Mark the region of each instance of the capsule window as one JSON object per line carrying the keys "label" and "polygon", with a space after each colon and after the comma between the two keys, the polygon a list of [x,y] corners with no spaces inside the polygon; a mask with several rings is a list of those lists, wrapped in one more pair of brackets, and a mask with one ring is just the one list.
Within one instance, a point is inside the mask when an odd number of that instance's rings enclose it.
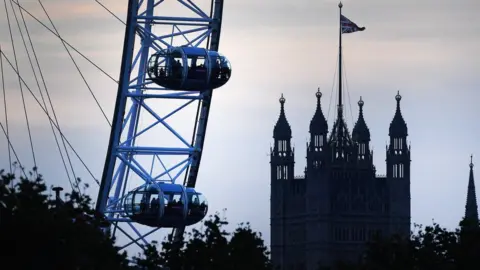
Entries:
{"label": "capsule window", "polygon": [[126,197],[124,205],[125,205],[125,211],[129,214],[131,214],[133,210],[132,201],[132,197],[131,195]]}
{"label": "capsule window", "polygon": [[205,81],[207,77],[207,70],[205,64],[205,57],[203,56],[188,56],[187,61],[188,59],[188,72],[187,79],[198,80],[200,80]]}
{"label": "capsule window", "polygon": [[231,67],[229,62],[227,58],[219,54],[211,54],[210,57],[211,73],[210,82],[213,87],[219,87],[226,83],[229,79],[231,74]]}
{"label": "capsule window", "polygon": [[159,210],[160,206],[159,195],[157,194],[151,194],[150,196],[150,200],[149,209],[151,212],[155,212]]}
{"label": "capsule window", "polygon": [[215,51],[209,51],[199,48],[185,47],[179,48],[171,48],[166,51],[162,51],[154,54],[150,57],[148,64],[148,74],[151,80],[159,86],[175,90],[192,90],[196,91],[200,90],[213,89],[220,87],[228,81],[231,75],[231,67],[227,58]]}
{"label": "capsule window", "polygon": [[141,213],[141,212],[144,207],[144,198],[143,193],[138,193],[136,194],[135,194],[133,202],[133,212],[134,214],[138,214]]}
{"label": "capsule window", "polygon": [[[153,55],[151,56],[153,57],[150,57],[148,65],[149,71],[149,73],[151,73],[155,75],[157,75],[157,61],[159,57],[159,55],[157,54]],[[165,60],[164,63],[161,64],[163,64],[163,68],[165,68]]]}
{"label": "capsule window", "polygon": [[165,206],[172,207],[183,207],[182,194],[178,193],[168,192],[164,192]]}
{"label": "capsule window", "polygon": [[165,54],[166,53],[159,53],[152,55],[149,60],[148,67],[148,72],[150,77],[153,78],[159,78],[164,79],[169,76],[171,76],[172,71],[168,67],[168,63],[172,61],[173,61],[173,57],[169,57],[172,59],[168,59]]}
{"label": "capsule window", "polygon": [[199,199],[197,194],[196,193],[193,193],[189,194],[189,205],[193,205],[192,206],[196,205],[200,205]]}
{"label": "capsule window", "polygon": [[174,194],[173,196],[172,203],[181,203],[181,195],[179,194]]}
{"label": "capsule window", "polygon": [[170,69],[171,67],[170,74],[168,74],[168,71],[166,76],[175,79],[182,79],[183,69],[183,61],[182,56],[180,52],[173,52],[169,60],[171,61],[171,65],[169,65]]}
{"label": "capsule window", "polygon": [[187,217],[186,222],[187,226],[192,225],[200,221],[206,216],[208,209],[208,207],[206,199],[201,193],[197,193],[195,190],[191,189],[187,189],[188,202],[187,209]]}
{"label": "capsule window", "polygon": [[207,201],[205,196],[201,194],[198,194],[199,204],[202,209],[205,209],[207,206]]}

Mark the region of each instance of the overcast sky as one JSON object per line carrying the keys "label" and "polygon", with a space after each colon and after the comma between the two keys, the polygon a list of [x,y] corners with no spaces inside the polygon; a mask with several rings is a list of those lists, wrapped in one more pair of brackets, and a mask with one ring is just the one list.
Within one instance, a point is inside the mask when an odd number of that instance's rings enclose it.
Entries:
{"label": "overcast sky", "polygon": [[[362,95],[366,121],[371,131],[375,165],[379,174],[385,173],[385,145],[388,138],[388,127],[395,111],[395,95],[398,89],[402,96],[402,113],[408,125],[412,152],[411,192],[412,196],[412,223],[431,223],[432,219],[450,228],[456,226],[464,211],[471,153],[480,167],[479,115],[480,59],[475,53],[480,47],[480,26],[475,17],[480,11],[480,4],[474,0],[417,0],[391,1],[371,0],[357,1],[345,0],[343,14],[359,25],[367,27],[365,31],[344,36],[344,57],[348,86],[346,118],[350,129],[357,117],[357,101]],[[326,115],[330,106],[329,125],[331,129],[333,118],[330,102],[338,52],[338,2],[331,0],[237,0],[225,1],[220,51],[230,59],[233,67],[232,78],[229,83],[215,92],[209,120],[207,136],[197,188],[208,196],[212,213],[227,207],[227,217],[234,224],[247,220],[269,240],[269,211],[270,187],[269,148],[272,142],[272,132],[279,113],[278,99],[282,92],[286,99],[286,114],[293,131],[296,159],[296,176],[303,173],[309,124],[315,109],[315,92],[319,86],[323,93],[322,106]],[[25,14],[62,130],[98,179],[101,175],[109,136],[109,127],[58,39]],[[44,4],[62,36],[116,79],[119,73],[124,26],[92,0],[67,1],[43,0]],[[50,184],[68,185],[47,119],[34,103],[30,95],[25,92],[38,166]],[[13,144],[25,166],[33,166],[17,79],[4,60],[10,132]],[[111,120],[117,85],[76,54],[72,52],[93,91]],[[37,91],[15,22],[13,28],[17,54],[20,58],[20,71],[26,74],[28,83]],[[0,44],[9,58],[14,59],[3,5],[0,5]],[[103,0],[102,2],[121,18],[125,20],[127,0]],[[46,17],[36,1],[20,1],[31,12],[47,24]],[[96,197],[97,187],[76,159],[77,175],[91,184],[92,195]],[[2,169],[8,167],[5,136],[0,139]],[[166,7],[156,12],[166,16],[176,15],[176,8]],[[175,127],[184,125],[185,121],[171,122]],[[1,122],[5,124],[2,103]]]}

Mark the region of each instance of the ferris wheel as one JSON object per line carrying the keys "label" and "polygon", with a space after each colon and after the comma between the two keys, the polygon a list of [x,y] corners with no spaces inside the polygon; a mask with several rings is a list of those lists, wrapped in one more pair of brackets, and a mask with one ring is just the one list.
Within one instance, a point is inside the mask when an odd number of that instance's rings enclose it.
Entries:
{"label": "ferris wheel", "polygon": [[[229,81],[231,74],[231,65],[227,58],[218,52],[224,0],[195,1],[191,0],[129,0],[126,21],[114,16],[125,24],[125,32],[120,72],[118,81],[104,71],[96,64],[61,37],[41,1],[39,2],[53,27],[48,27],[18,1],[11,0],[5,2],[12,47],[15,47],[11,30],[16,21],[24,45],[29,59],[36,59],[37,70],[33,67],[36,61],[30,61],[37,80],[41,98],[32,91],[35,86],[26,84],[17,63],[18,47],[11,56],[6,54],[0,48],[2,63],[2,82],[4,82],[3,70],[8,64],[16,74],[23,99],[28,89],[49,120],[59,150],[64,146],[65,151],[59,151],[66,170],[69,164],[74,169],[70,160],[78,158],[87,169],[99,186],[95,210],[109,222],[108,230],[114,235],[121,233],[128,239],[121,248],[136,244],[141,247],[149,244],[148,237],[161,228],[170,228],[178,241],[186,227],[200,222],[207,215],[208,205],[205,195],[195,189],[201,160],[213,90],[221,87]],[[40,80],[45,82],[25,20],[29,18],[40,23],[61,40],[74,63],[71,51],[78,53],[107,76],[118,83],[118,88],[112,122],[101,111],[111,126],[110,135],[102,177],[96,177],[88,168],[88,162],[83,161],[61,130],[53,105],[47,107],[48,99],[42,95]],[[5,121],[0,121],[8,146],[10,160],[20,161],[9,136],[7,110],[5,106]],[[34,163],[36,165],[34,148],[31,137],[27,107],[23,104]],[[182,111],[186,112],[178,122],[170,121],[172,117]],[[167,10],[178,12],[179,16],[168,16]],[[109,9],[98,0],[93,0],[112,14]],[[183,133],[173,126],[180,123]],[[86,80],[82,75],[88,89],[92,92]],[[27,48],[30,40],[31,48]]]}

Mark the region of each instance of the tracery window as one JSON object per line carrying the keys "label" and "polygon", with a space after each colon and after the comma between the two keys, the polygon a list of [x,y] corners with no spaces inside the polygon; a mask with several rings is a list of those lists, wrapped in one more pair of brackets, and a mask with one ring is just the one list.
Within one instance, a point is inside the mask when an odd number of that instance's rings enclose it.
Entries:
{"label": "tracery window", "polygon": [[314,135],[314,146],[317,152],[318,151],[322,151],[322,147],[324,146],[324,139],[323,135]]}
{"label": "tracery window", "polygon": [[278,151],[281,152],[286,152],[287,150],[287,140],[278,140]]}

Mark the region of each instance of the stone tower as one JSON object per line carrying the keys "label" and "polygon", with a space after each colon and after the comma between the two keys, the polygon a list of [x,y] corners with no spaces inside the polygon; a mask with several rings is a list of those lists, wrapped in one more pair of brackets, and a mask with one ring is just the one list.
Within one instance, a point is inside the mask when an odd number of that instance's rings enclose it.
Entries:
{"label": "stone tower", "polygon": [[322,111],[321,100],[322,95],[319,89],[316,93],[316,108],[309,127],[310,138],[307,144],[307,164],[302,177],[294,177],[294,154],[291,146],[292,132],[285,115],[285,100],[283,95],[280,100],[280,115],[274,129],[274,146],[271,150],[271,241],[272,261],[276,269],[306,269],[317,270],[319,266],[332,266],[338,261],[357,261],[362,255],[366,242],[377,235],[387,237],[393,234],[410,235],[410,148],[407,143],[408,130],[402,115],[400,105],[401,97],[399,93],[395,96],[396,108],[389,130],[390,141],[386,149],[387,176],[378,176],[373,161],[373,153],[370,149],[371,134],[365,119],[363,110],[365,103],[361,97],[358,103],[359,109],[358,117],[351,136],[339,108],[339,112],[329,135],[328,124]]}
{"label": "stone tower", "polygon": [[389,128],[389,133],[390,141],[386,151],[387,178],[389,182],[390,194],[390,200],[389,202],[391,217],[390,223],[392,227],[389,229],[393,232],[400,233],[407,236],[410,232],[410,219],[411,215],[410,196],[410,147],[407,143],[408,130],[407,125],[402,115],[400,107],[401,96],[398,91],[395,99],[397,104],[395,114]]}
{"label": "stone tower", "polygon": [[342,15],[342,3],[339,3],[340,19],[339,38],[337,111],[330,135],[327,122],[322,111],[320,89],[316,93],[316,109],[310,124],[310,138],[307,144],[307,164],[302,177],[294,177],[294,156],[291,144],[292,134],[290,126],[286,120],[283,94],[280,100],[280,116],[274,128],[274,146],[271,150],[271,257],[275,269],[290,270],[317,270],[321,267],[330,267],[339,261],[355,261],[361,258],[366,246],[366,242],[377,236],[388,236],[397,233],[408,235],[410,230],[410,148],[407,144],[408,130],[400,109],[401,96],[398,92],[396,96],[396,110],[389,129],[390,142],[386,150],[386,176],[378,176],[373,161],[373,153],[370,149],[371,134],[364,117],[363,107],[365,103],[360,97],[358,118],[351,135],[344,118],[344,110],[342,86],[342,35],[366,30]]}
{"label": "stone tower", "polygon": [[282,94],[280,101],[280,114],[273,131],[274,147],[270,149],[271,179],[271,207],[270,211],[271,217],[271,244],[272,260],[275,260],[275,265],[282,265],[285,254],[284,246],[286,242],[285,236],[286,230],[283,220],[286,214],[288,205],[284,202],[288,195],[288,182],[294,178],[294,151],[291,145],[292,132],[285,114],[285,99]]}

